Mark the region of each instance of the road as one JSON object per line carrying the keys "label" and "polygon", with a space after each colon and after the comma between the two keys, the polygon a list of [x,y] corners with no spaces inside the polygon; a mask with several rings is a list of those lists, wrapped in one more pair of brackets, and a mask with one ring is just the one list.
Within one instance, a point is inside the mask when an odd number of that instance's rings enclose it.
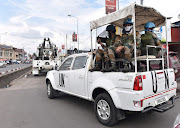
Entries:
{"label": "road", "polygon": [[[45,76],[34,77],[30,75],[30,76],[17,79],[12,82],[10,88],[0,90],[0,127],[3,128],[105,128],[105,126],[101,125],[96,119],[93,109],[93,103],[79,98],[67,95],[54,99],[48,99],[46,93]],[[112,128],[172,128],[176,117],[180,111],[180,98],[176,100],[175,107],[171,109],[164,113],[153,112],[153,111],[142,114],[140,113],[131,113],[127,114],[127,118],[121,121],[115,126]],[[177,89],[180,90],[180,84]],[[180,95],[180,91],[178,91],[178,95]]]}
{"label": "road", "polygon": [[4,68],[0,68],[0,73],[3,72],[4,72],[18,68],[22,67],[26,67],[32,64],[11,64],[13,65],[8,65]]}

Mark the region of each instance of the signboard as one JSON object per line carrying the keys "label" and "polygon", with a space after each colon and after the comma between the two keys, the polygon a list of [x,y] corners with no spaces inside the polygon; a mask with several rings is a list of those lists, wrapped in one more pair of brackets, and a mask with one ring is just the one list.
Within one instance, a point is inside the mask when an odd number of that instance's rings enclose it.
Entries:
{"label": "signboard", "polygon": [[62,49],[65,49],[65,45],[62,45]]}
{"label": "signboard", "polygon": [[73,42],[77,42],[77,34],[75,34],[75,31],[72,35],[72,40]]}
{"label": "signboard", "polygon": [[112,12],[115,12],[116,10],[116,0],[105,0],[106,12],[106,14],[108,14]]}

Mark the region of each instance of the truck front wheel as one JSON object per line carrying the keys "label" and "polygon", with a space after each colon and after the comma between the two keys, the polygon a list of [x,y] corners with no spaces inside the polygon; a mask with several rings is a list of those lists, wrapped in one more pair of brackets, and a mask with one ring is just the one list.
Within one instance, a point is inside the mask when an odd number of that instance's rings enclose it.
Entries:
{"label": "truck front wheel", "polygon": [[103,94],[100,94],[95,98],[94,107],[97,119],[98,119],[98,121],[104,125],[109,126],[115,125],[118,121],[116,114],[117,110],[117,109],[114,104],[110,96],[108,95],[110,94],[105,93],[101,93]]}
{"label": "truck front wheel", "polygon": [[55,97],[55,91],[52,86],[50,82],[47,82],[47,94],[49,99],[54,99]]}

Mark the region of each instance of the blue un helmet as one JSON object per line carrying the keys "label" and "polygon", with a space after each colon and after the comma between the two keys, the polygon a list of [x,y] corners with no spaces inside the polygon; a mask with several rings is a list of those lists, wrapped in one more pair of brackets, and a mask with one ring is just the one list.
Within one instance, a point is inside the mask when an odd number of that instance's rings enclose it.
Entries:
{"label": "blue un helmet", "polygon": [[128,18],[124,20],[123,25],[124,27],[126,24],[130,24],[133,25],[133,23],[130,18]]}
{"label": "blue un helmet", "polygon": [[[155,24],[152,22],[147,22],[144,27],[146,32],[147,31],[153,32],[154,27],[155,29]],[[149,28],[150,28],[150,29],[149,30]]]}
{"label": "blue un helmet", "polygon": [[115,26],[113,25],[109,25],[106,27],[106,31],[110,31],[110,30],[114,32],[116,32]]}

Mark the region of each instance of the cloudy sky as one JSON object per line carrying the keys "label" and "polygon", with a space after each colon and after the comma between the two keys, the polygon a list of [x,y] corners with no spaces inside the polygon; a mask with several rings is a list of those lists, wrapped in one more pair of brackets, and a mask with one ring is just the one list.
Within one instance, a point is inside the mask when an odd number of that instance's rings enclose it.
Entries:
{"label": "cloudy sky", "polygon": [[[61,44],[65,44],[65,36],[67,33],[68,48],[75,46],[72,41],[72,33],[77,30],[77,19],[72,17],[72,18],[68,17],[69,14],[77,17],[79,22],[79,29],[80,49],[90,49],[90,31],[89,22],[93,20],[97,19],[105,15],[105,0],[0,0],[0,43],[3,44],[11,45],[18,48],[24,48],[28,53],[32,53],[36,51],[36,48],[40,42],[41,43],[44,37],[50,37],[53,43],[55,43],[60,48]],[[180,14],[180,0],[144,0],[144,6],[150,6],[155,8],[164,15],[167,16],[173,17],[172,22],[178,20],[176,15]],[[135,2],[139,4],[141,0],[119,0],[120,5],[120,9]],[[77,48],[77,43],[75,45]]]}

